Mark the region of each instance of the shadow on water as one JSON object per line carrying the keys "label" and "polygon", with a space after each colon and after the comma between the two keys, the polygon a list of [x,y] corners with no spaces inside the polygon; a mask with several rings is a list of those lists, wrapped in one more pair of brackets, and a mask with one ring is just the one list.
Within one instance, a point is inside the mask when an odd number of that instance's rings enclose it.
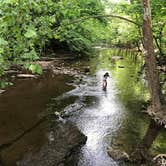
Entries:
{"label": "shadow on water", "polygon": [[[11,146],[0,151],[1,158],[6,166],[14,166],[17,160],[21,158],[25,152],[31,151],[34,152],[38,150],[43,145],[46,140],[46,135],[48,126],[47,122],[39,123],[41,118],[39,115],[46,110],[46,105],[50,102],[50,98],[56,97],[67,91],[71,90],[73,87],[65,84],[71,79],[71,77],[60,75],[55,76],[50,73],[45,73],[42,78],[36,79],[19,79],[15,81],[15,86],[10,87],[4,94],[0,96],[0,145],[7,144],[12,142]],[[17,141],[17,140],[21,135],[25,136]],[[29,131],[30,127],[34,130]],[[27,134],[23,134],[27,131]]]}

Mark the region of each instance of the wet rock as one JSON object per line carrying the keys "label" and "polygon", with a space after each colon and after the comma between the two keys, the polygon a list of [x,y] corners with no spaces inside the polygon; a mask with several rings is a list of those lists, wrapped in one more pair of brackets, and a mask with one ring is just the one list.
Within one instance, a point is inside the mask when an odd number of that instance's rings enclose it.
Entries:
{"label": "wet rock", "polygon": [[108,155],[112,158],[117,161],[121,160],[125,161],[129,161],[129,155],[125,152],[118,149],[114,149],[110,148],[107,150]]}
{"label": "wet rock", "polygon": [[43,61],[52,61],[57,59],[58,58],[48,57],[41,57],[40,60]]}
{"label": "wet rock", "polygon": [[118,66],[118,68],[126,68],[123,66]]}
{"label": "wet rock", "polygon": [[15,75],[19,73],[21,71],[15,70],[9,70],[5,71],[5,74],[8,75]]}
{"label": "wet rock", "polygon": [[53,59],[52,61],[38,61],[37,64],[39,64],[42,68],[44,70],[48,70],[53,68],[54,63]]}
{"label": "wet rock", "polygon": [[79,147],[86,142],[87,139],[85,135],[81,133],[77,127],[72,124],[68,122],[64,123],[57,123],[56,121],[55,127],[49,134],[49,138],[51,133],[51,138],[47,144],[45,144],[37,154],[27,154],[22,161],[18,162],[17,165],[22,166],[56,166],[61,164],[62,166],[65,161],[72,153],[74,151]]}
{"label": "wet rock", "polygon": [[20,78],[36,78],[36,76],[31,74],[18,74],[17,77]]}
{"label": "wet rock", "polygon": [[0,90],[0,94],[4,93],[6,91],[1,89]]}
{"label": "wet rock", "polygon": [[90,72],[90,67],[89,66],[84,68],[84,72],[86,73]]}
{"label": "wet rock", "polygon": [[112,56],[111,59],[114,60],[119,60],[124,59],[120,56]]}

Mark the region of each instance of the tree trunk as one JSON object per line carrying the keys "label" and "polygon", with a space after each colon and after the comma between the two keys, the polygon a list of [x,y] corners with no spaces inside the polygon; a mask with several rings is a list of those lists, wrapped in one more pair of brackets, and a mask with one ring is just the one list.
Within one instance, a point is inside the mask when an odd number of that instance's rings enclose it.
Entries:
{"label": "tree trunk", "polygon": [[[151,111],[156,113],[157,112],[162,113],[164,109],[162,109],[164,105],[164,98],[161,89],[159,81],[159,75],[157,70],[157,66],[154,49],[153,42],[153,38],[151,20],[151,12],[149,0],[142,0],[143,18],[142,30],[143,34],[143,39],[144,55],[146,71],[146,75],[149,87],[151,99]],[[161,128],[156,122],[152,120],[148,129],[143,139],[140,144],[136,147],[136,149],[131,155],[131,159],[135,162],[144,162],[149,159],[148,152],[148,151],[151,146],[153,142],[156,138]]]}
{"label": "tree trunk", "polygon": [[153,42],[153,38],[151,20],[151,12],[149,0],[142,0],[143,18],[143,22],[142,29],[143,33],[144,49],[144,56],[146,67],[146,73],[147,79],[149,86],[152,103],[152,111],[157,112],[161,110],[161,107],[164,101],[164,98],[162,94],[160,85],[159,80],[159,75],[157,70],[157,66],[154,49]]}

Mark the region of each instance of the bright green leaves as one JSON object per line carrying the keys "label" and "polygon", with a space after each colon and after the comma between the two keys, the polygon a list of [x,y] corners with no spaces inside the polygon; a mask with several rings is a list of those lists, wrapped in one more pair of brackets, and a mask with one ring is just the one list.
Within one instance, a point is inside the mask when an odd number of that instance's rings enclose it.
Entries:
{"label": "bright green leaves", "polygon": [[38,60],[39,58],[38,54],[36,53],[34,49],[29,52],[25,52],[23,56],[22,56],[24,60],[29,60],[33,61],[34,60]]}
{"label": "bright green leaves", "polygon": [[5,49],[8,44],[8,42],[2,38],[0,38],[0,76],[3,74],[6,67],[5,59],[3,55],[5,53]]}
{"label": "bright green leaves", "polygon": [[[69,0],[64,0],[58,3],[59,7],[59,9],[56,15],[56,20],[61,24],[57,28],[53,35],[55,39],[61,42],[66,43],[70,50],[76,52],[80,55],[91,55],[92,53],[92,44],[97,41],[100,42],[102,37],[103,39],[103,35],[100,35],[100,31],[98,34],[98,28],[101,28],[104,32],[104,25],[102,28],[103,23],[104,23],[102,19],[93,19],[84,20],[83,18],[88,16],[95,15],[104,14],[104,10],[103,5],[102,5],[100,0],[79,0],[81,1],[76,0],[72,0],[68,1]],[[75,21],[76,20],[82,20],[75,23],[71,23]]]}
{"label": "bright green leaves", "polygon": [[[8,42],[2,38],[0,38],[0,60],[1,61],[2,61],[2,57],[3,59],[2,55],[4,52],[4,47],[8,45]],[[1,62],[0,61],[0,64],[1,64]]]}
{"label": "bright green leaves", "polygon": [[18,0],[4,0],[3,3],[10,4],[14,4],[18,3]]}
{"label": "bright green leaves", "polygon": [[2,88],[2,89],[9,86],[13,85],[14,84],[8,81],[9,80],[3,79],[5,80],[0,80],[0,88]]}
{"label": "bright green leaves", "polygon": [[31,64],[29,68],[32,72],[34,75],[34,73],[41,74],[42,74],[42,69],[40,65],[38,64]]}
{"label": "bright green leaves", "polygon": [[25,63],[24,67],[26,68],[24,69],[30,70],[33,74],[37,74],[41,75],[43,71],[42,70],[41,66],[40,65],[35,63],[32,64],[28,62],[26,63]]}
{"label": "bright green leaves", "polygon": [[[36,12],[36,4],[41,10],[39,11],[42,11],[43,6],[47,5],[46,4],[40,0],[35,3],[31,0],[26,1],[24,0],[4,0],[3,3],[0,3],[0,57],[0,71],[1,69],[0,75],[1,75],[4,68],[1,66],[7,66],[4,64],[11,63],[17,63],[22,64],[23,61],[35,61],[39,59],[39,49],[41,49],[44,44],[43,43],[46,41],[42,40],[42,36],[39,37],[37,32],[37,28],[35,27],[42,27],[43,25],[44,24],[39,24],[34,20],[42,16],[38,13],[34,13]],[[40,73],[39,68],[38,71]],[[42,46],[41,45],[42,42]]]}
{"label": "bright green leaves", "polygon": [[4,46],[8,44],[8,42],[2,38],[0,38],[0,46]]}
{"label": "bright green leaves", "polygon": [[28,28],[26,33],[23,35],[27,38],[33,38],[37,37],[37,34],[34,28]]}
{"label": "bright green leaves", "polygon": [[[52,49],[55,40],[59,43],[63,42],[69,49],[83,55],[86,54],[90,54],[91,52],[92,42],[101,40],[99,36],[94,34],[99,34],[97,30],[99,24],[96,24],[96,19],[91,19],[90,21],[86,21],[80,22],[74,24],[70,23],[75,20],[79,19],[85,16],[95,15],[99,14],[104,13],[104,9],[102,4],[100,0],[58,0],[2,0],[0,4],[0,71],[0,76],[3,70],[2,66],[7,66],[3,64],[14,63],[20,64],[27,63],[34,63],[34,61],[38,60],[43,49],[47,51],[47,46]],[[24,67],[38,74],[42,73],[40,66],[32,64]],[[99,22],[102,24],[102,21]]]}

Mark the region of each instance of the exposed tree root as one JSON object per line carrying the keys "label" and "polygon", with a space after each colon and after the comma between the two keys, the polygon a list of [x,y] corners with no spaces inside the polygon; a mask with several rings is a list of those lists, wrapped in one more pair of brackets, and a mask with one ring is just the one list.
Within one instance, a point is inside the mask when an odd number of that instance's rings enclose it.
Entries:
{"label": "exposed tree root", "polygon": [[166,166],[166,154],[158,154],[157,156],[153,158],[153,162],[158,166]]}
{"label": "exposed tree root", "polygon": [[156,112],[154,112],[152,106],[149,106],[146,112],[147,114],[148,112],[148,116],[149,114],[153,120],[158,124],[164,127],[165,129],[166,127],[166,105],[162,105],[162,106],[161,110],[160,110]]}

